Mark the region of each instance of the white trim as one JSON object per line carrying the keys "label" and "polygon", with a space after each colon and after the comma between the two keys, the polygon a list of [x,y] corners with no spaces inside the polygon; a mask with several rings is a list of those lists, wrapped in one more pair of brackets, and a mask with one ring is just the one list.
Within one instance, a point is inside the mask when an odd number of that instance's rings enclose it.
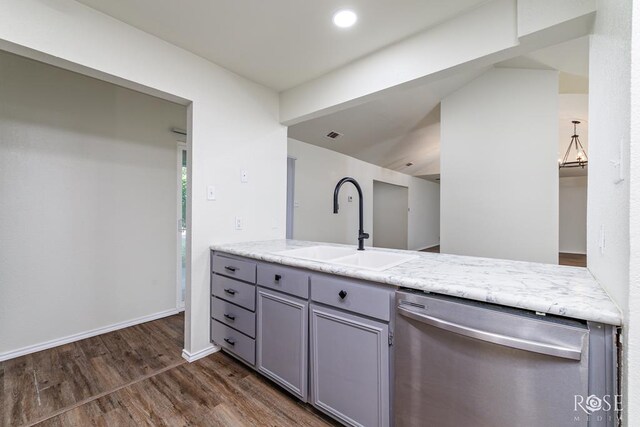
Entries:
{"label": "white trim", "polygon": [[[176,220],[177,228],[176,232],[177,238],[177,263],[176,278],[177,282],[176,299],[176,306],[178,310],[185,311],[185,302],[182,298],[182,277],[181,273],[182,269],[181,254],[182,247],[181,244],[181,234],[179,230],[179,225],[182,218],[182,151],[187,151],[187,146],[185,142],[179,141],[177,143],[177,216]],[[186,298],[186,282],[185,284],[185,300]]]}
{"label": "white trim", "polygon": [[174,308],[164,311],[122,322],[64,337],[32,345],[4,353],[0,353],[0,362],[51,348],[88,338],[128,327],[177,314],[182,310]]}
{"label": "white trim", "polygon": [[186,349],[183,349],[182,356],[185,359],[190,363],[194,362],[211,354],[218,352],[221,348],[212,344],[210,346],[203,349],[197,352],[193,353],[188,352]]}

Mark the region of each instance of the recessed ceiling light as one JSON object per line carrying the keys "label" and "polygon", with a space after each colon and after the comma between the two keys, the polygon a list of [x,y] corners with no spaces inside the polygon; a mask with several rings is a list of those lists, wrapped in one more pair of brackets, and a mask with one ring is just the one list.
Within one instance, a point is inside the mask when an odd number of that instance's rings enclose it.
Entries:
{"label": "recessed ceiling light", "polygon": [[357,15],[351,10],[343,10],[336,12],[333,16],[333,23],[337,26],[341,28],[347,28],[353,26],[357,21]]}

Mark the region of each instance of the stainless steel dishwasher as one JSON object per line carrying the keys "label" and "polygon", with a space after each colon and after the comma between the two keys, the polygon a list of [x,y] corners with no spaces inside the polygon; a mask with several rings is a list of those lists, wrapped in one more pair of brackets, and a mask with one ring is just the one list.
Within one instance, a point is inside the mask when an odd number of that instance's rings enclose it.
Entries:
{"label": "stainless steel dishwasher", "polygon": [[615,409],[606,410],[603,406],[592,412],[583,404],[589,396],[596,396],[602,405],[607,394],[613,400],[616,374],[614,345],[615,327],[574,320],[450,297],[439,296],[403,289],[396,292],[395,371],[395,426],[479,427],[578,426],[613,426],[618,423]]}

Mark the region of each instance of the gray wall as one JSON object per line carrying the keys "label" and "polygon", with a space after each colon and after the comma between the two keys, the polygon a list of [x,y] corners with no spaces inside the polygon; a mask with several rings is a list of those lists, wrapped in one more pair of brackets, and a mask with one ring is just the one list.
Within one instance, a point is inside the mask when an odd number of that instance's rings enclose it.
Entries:
{"label": "gray wall", "polygon": [[13,351],[166,311],[176,307],[177,221],[177,164],[176,137],[169,131],[172,126],[186,127],[186,108],[178,105],[16,56],[2,53],[0,59],[0,196],[2,203],[0,214],[0,358]]}
{"label": "gray wall", "polygon": [[578,177],[566,177],[560,178],[559,209],[559,248],[560,252],[571,253],[586,254],[587,212],[587,176],[582,176]]}
{"label": "gray wall", "polygon": [[408,188],[379,181],[374,180],[373,185],[373,246],[400,249],[407,249],[408,227]]}

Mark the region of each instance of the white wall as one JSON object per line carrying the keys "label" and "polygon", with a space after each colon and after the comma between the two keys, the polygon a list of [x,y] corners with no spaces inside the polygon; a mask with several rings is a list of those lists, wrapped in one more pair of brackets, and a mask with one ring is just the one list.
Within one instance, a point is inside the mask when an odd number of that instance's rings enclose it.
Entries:
{"label": "white wall", "polygon": [[[408,187],[409,196],[408,241],[408,249],[421,249],[439,244],[439,185],[425,180],[379,167],[336,152],[289,138],[288,143],[288,154],[296,159],[295,201],[300,205],[294,209],[294,239],[353,244],[357,244],[358,220],[358,201],[356,189],[350,184],[345,184],[342,188],[339,201],[340,211],[338,215],[333,214],[333,191],[338,181],[345,176],[351,176],[360,183],[364,196],[364,230],[374,236],[373,221],[373,181],[376,180]],[[353,197],[353,203],[346,202],[349,195]],[[370,245],[370,240],[364,243]]]}
{"label": "white wall", "polygon": [[557,160],[558,138],[558,74],[554,71],[498,68],[491,70],[443,100],[441,110],[441,247],[443,253],[554,263],[558,261],[558,179]]}
{"label": "white wall", "polygon": [[596,0],[573,0],[569,1],[545,0],[517,0],[517,10],[518,36],[522,37],[575,18],[575,17],[593,13],[596,9]]}
{"label": "white wall", "polygon": [[579,177],[564,177],[560,178],[559,195],[559,252],[566,253],[586,254],[587,206],[587,176]]}
{"label": "white wall", "polygon": [[640,275],[640,2],[636,1],[633,5],[632,17],[631,66],[631,103],[630,158],[630,222],[630,278],[628,308],[626,323],[627,332],[626,337],[627,346],[626,371],[627,375],[626,400],[626,420],[640,420]]}
{"label": "white wall", "polygon": [[[623,342],[629,346],[624,349],[625,360],[622,360],[624,401],[626,425],[634,426],[640,417],[640,344],[631,340],[638,322],[636,318],[640,305],[631,306],[630,292],[637,291],[637,281],[631,287],[629,268],[636,265],[630,258],[630,223],[638,223],[637,218],[630,218],[630,193],[633,198],[629,183],[630,123],[636,123],[631,114],[631,56],[632,2],[598,1],[598,10],[590,42],[589,63],[589,189],[587,243],[589,269],[617,303],[623,312],[624,332]],[[612,162],[621,161],[621,170]]]}
{"label": "white wall", "polygon": [[0,53],[0,175],[0,235],[3,243],[0,247],[1,294],[0,327],[0,354],[123,322],[176,309],[176,269],[177,143],[171,127],[186,127],[186,107],[10,54]]}
{"label": "white wall", "polygon": [[[286,128],[279,124],[279,99],[277,93],[247,80],[197,56],[71,0],[3,0],[0,16],[0,48],[43,60],[70,69],[104,78],[135,89],[189,102],[189,160],[191,164],[188,216],[188,250],[185,350],[192,355],[212,349],[209,338],[209,246],[213,243],[285,237],[286,164]],[[206,188],[210,184],[216,185],[217,201],[206,201]],[[243,216],[244,230],[234,230],[235,215]],[[240,183],[240,169],[249,170],[249,183]]]}
{"label": "white wall", "polygon": [[408,249],[408,187],[390,184],[374,180],[373,185],[373,229],[375,233],[372,237],[371,242],[373,246],[379,247],[401,249]]}

